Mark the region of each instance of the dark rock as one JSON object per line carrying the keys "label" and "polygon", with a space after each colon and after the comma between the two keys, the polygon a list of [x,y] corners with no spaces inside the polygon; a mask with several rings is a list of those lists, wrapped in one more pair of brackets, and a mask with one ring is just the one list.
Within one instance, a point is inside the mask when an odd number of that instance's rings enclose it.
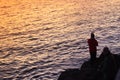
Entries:
{"label": "dark rock", "polygon": [[120,55],[112,54],[106,56],[103,58],[104,57],[100,57],[93,62],[94,61],[87,61],[83,63],[80,69],[70,69],[66,70],[60,74],[59,78],[57,79],[60,80],[115,80],[116,75],[120,66]]}
{"label": "dark rock", "polygon": [[78,79],[82,77],[80,77],[81,71],[78,69],[67,69],[66,71],[62,72],[58,79],[59,80],[78,80]]}

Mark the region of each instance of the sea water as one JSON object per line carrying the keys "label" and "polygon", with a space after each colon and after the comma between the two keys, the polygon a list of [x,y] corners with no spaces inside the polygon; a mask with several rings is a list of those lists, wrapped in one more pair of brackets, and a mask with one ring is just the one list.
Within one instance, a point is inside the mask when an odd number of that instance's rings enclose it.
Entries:
{"label": "sea water", "polygon": [[111,52],[115,54],[119,54],[120,50],[120,0],[0,0],[0,80],[57,80],[58,76],[60,75],[60,73],[66,69],[73,68],[80,68],[82,63],[87,60],[89,59],[89,52],[87,42],[87,40],[90,36],[90,32],[94,32],[99,44],[98,49],[98,58],[101,53],[104,46],[108,46],[110,48]]}

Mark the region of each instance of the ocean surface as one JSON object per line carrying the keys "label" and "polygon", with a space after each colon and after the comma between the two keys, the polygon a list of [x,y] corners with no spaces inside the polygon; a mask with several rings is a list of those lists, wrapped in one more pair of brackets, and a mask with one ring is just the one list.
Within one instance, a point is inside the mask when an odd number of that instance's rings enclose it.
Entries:
{"label": "ocean surface", "polygon": [[0,0],[0,80],[57,80],[58,77],[63,70],[70,68],[80,68],[82,63],[87,60],[89,59],[89,52],[87,43],[87,39],[91,36],[90,35],[91,32],[95,32],[96,38],[97,39],[99,44],[98,49],[98,58],[101,53],[104,46],[108,46],[113,54],[119,54],[120,52],[120,0]]}

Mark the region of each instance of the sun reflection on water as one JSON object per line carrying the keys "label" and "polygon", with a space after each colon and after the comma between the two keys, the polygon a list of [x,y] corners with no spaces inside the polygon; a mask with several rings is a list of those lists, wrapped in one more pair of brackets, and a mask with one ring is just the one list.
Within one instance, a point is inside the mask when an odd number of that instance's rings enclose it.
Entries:
{"label": "sun reflection on water", "polygon": [[[89,36],[90,31],[98,31],[98,33],[101,33],[103,28],[107,28],[107,27],[111,26],[112,22],[111,21],[118,17],[119,17],[119,7],[120,1],[118,0],[105,0],[107,1],[101,0],[59,0],[61,1],[55,0],[4,0],[0,0],[0,55],[0,69],[8,70],[12,68],[18,69],[21,67],[25,68],[25,69],[29,70],[28,66],[26,69],[26,65],[28,65],[36,67],[42,68],[43,71],[40,72],[44,74],[44,70],[49,69],[53,69],[48,67],[52,65],[55,65],[65,67],[65,66],[70,67],[66,65],[59,65],[59,63],[66,63],[68,61],[69,64],[72,52],[73,53],[77,56],[72,56],[76,58],[76,59],[85,58],[88,56],[87,51],[86,40]],[[6,75],[2,74],[4,75],[0,75],[0,78],[3,77],[9,76],[9,74]],[[76,54],[77,53],[82,53],[82,52],[87,54]],[[100,38],[100,34],[98,34],[98,38]],[[45,69],[41,66],[45,66],[46,69]],[[56,69],[62,67],[55,67]],[[24,69],[23,68],[23,73],[24,73]],[[116,14],[114,13],[112,12],[116,12]],[[19,76],[17,73],[17,77]],[[24,74],[23,75],[20,76],[24,76]],[[117,23],[112,23],[115,24]],[[9,65],[10,67],[7,66]]]}

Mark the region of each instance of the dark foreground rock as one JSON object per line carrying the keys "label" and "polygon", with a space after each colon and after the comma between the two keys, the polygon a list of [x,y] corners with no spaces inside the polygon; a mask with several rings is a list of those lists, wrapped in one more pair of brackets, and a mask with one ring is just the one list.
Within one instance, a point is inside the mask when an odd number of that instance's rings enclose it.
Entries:
{"label": "dark foreground rock", "polygon": [[68,69],[61,73],[58,79],[59,80],[115,80],[116,75],[120,66],[120,55],[111,54],[111,55],[103,57],[101,57],[97,59],[95,60],[97,61],[92,62],[94,61],[87,61],[83,63],[80,69]]}

